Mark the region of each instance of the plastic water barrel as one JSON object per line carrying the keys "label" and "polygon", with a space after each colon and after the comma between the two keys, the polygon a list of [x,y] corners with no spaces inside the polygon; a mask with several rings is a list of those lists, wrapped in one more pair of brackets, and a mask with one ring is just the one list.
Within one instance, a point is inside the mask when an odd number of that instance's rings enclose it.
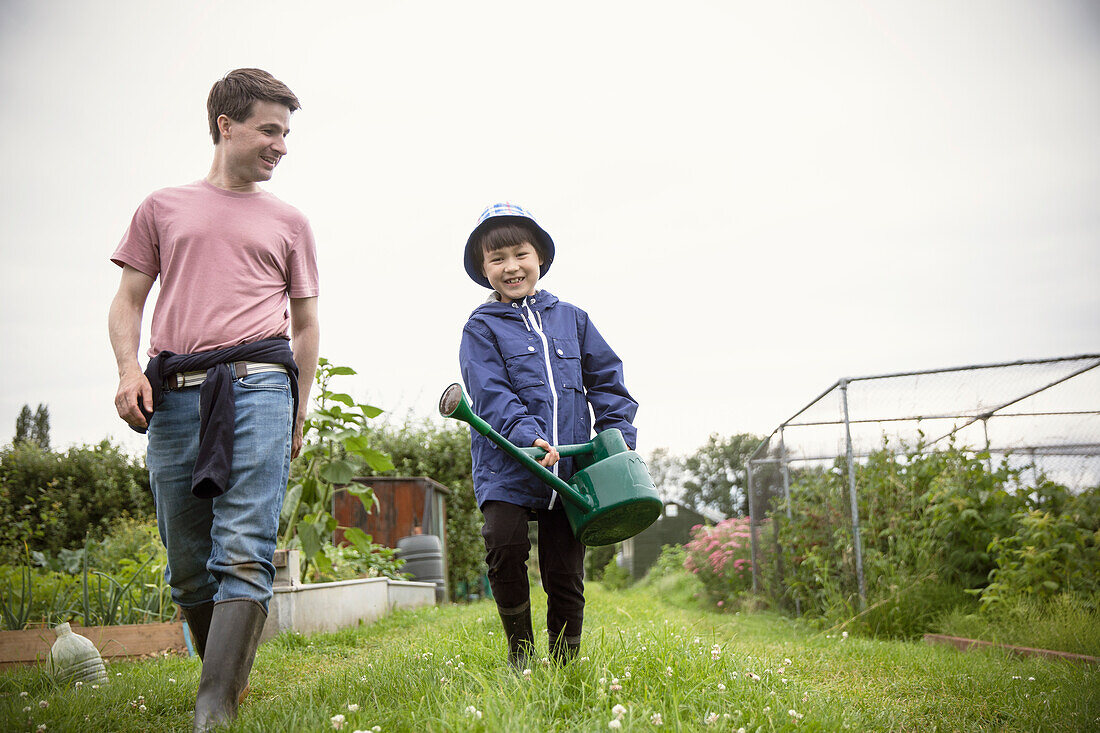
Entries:
{"label": "plastic water barrel", "polygon": [[396,546],[399,557],[405,560],[405,564],[400,571],[410,574],[413,580],[435,583],[436,603],[444,602],[446,593],[446,581],[443,568],[443,551],[441,539],[437,535],[423,534],[409,536],[399,539]]}
{"label": "plastic water barrel", "polygon": [[91,640],[72,631],[68,623],[63,623],[55,628],[57,638],[52,647],[47,660],[48,671],[61,685],[74,684],[78,682],[103,684],[108,682],[104,663],[99,652]]}

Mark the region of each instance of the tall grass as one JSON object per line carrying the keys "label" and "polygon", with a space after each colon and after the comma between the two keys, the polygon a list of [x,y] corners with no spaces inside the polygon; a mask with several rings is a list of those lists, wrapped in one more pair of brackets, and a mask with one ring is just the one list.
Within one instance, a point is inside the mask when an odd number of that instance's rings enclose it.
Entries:
{"label": "tall grass", "polygon": [[[1100,725],[1100,670],[1038,659],[1017,659],[989,651],[967,653],[910,642],[873,640],[817,632],[802,623],[771,614],[718,614],[664,603],[651,585],[614,593],[592,583],[587,589],[586,629],[580,658],[564,668],[543,661],[547,647],[543,633],[529,675],[517,674],[504,664],[505,644],[492,602],[397,613],[369,626],[306,638],[290,633],[261,647],[251,681],[252,687],[234,731],[332,731],[334,716],[344,716],[342,730],[424,731],[606,731],[616,719],[624,730],[770,731],[775,730],[1084,730]],[[175,658],[110,665],[111,685],[97,689],[61,690],[35,669],[0,675],[0,730],[31,730],[44,723],[48,730],[187,730],[200,668],[196,659]],[[535,618],[544,614],[545,598],[535,593]],[[673,592],[689,591],[674,580],[661,580]]]}
{"label": "tall grass", "polygon": [[1094,597],[1090,603],[1077,596],[1065,594],[1051,599],[1024,598],[987,613],[969,613],[957,611],[946,616],[938,625],[942,633],[1000,643],[1046,649],[1051,649],[1100,657],[1100,596]]}

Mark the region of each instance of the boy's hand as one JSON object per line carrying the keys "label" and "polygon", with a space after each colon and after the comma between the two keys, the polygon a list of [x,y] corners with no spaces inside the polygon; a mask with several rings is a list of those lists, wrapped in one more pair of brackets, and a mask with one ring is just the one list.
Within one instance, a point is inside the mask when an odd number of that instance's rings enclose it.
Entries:
{"label": "boy's hand", "polygon": [[537,439],[533,442],[534,447],[538,447],[547,451],[546,455],[537,461],[542,465],[548,468],[557,463],[560,459],[560,455],[557,450],[546,441],[542,439]]}

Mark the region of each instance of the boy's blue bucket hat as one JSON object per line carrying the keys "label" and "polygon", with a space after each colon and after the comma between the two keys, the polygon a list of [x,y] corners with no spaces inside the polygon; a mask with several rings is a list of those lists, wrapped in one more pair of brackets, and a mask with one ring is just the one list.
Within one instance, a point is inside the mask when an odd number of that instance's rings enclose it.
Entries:
{"label": "boy's blue bucket hat", "polygon": [[477,224],[469,237],[465,248],[464,259],[465,268],[471,279],[486,288],[492,288],[490,282],[480,271],[480,265],[483,259],[483,253],[478,246],[481,235],[490,228],[504,224],[518,224],[532,230],[539,239],[538,243],[543,252],[543,261],[539,275],[541,279],[549,269],[555,255],[555,245],[550,235],[539,226],[530,212],[517,205],[509,203],[497,203],[486,208],[479,217]]}

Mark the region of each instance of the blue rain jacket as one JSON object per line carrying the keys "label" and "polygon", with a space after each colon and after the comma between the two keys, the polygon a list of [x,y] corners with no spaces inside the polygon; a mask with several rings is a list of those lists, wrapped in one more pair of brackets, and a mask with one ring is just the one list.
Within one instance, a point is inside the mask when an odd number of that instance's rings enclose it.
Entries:
{"label": "blue rain jacket", "polygon": [[[460,368],[473,411],[516,446],[529,447],[540,437],[552,445],[584,443],[592,438],[591,406],[597,432],[618,427],[631,449],[636,446],[636,431],[632,424],[638,405],[628,392],[623,380],[623,364],[582,310],[542,290],[521,303],[488,302],[475,309],[464,328],[460,349]],[[474,490],[479,507],[487,500],[500,500],[527,507],[545,508],[562,499],[553,497],[553,490],[500,448],[471,428]],[[561,458],[553,470],[567,482],[574,472],[572,458]]]}

